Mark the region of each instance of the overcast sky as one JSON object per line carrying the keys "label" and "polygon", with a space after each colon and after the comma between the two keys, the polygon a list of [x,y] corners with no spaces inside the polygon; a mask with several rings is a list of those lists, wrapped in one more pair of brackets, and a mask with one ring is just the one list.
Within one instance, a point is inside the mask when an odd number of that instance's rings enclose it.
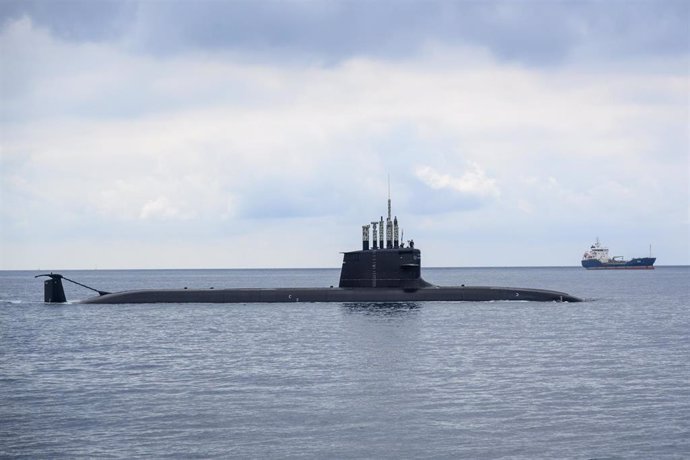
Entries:
{"label": "overcast sky", "polygon": [[427,266],[503,266],[578,265],[582,254],[597,236],[616,256],[647,256],[650,243],[659,265],[690,264],[689,143],[690,1],[113,1],[0,1],[0,269],[340,267],[341,251],[361,248],[361,226],[385,214],[389,175],[393,205],[406,239],[413,238]]}

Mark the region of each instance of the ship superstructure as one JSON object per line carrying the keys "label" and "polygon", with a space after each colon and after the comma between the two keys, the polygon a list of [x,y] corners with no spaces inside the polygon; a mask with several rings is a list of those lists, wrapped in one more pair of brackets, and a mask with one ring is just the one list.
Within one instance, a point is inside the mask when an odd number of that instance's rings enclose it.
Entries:
{"label": "ship superstructure", "polygon": [[589,250],[584,253],[581,263],[583,267],[590,270],[605,269],[652,269],[657,258],[651,257],[651,248],[649,257],[640,257],[627,260],[620,256],[609,257],[609,249],[601,245],[597,237],[595,243],[591,245]]}

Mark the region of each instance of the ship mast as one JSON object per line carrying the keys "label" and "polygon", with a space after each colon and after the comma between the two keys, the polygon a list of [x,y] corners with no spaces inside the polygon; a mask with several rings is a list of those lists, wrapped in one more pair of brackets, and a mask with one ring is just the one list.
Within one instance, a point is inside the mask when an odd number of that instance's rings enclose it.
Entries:
{"label": "ship mast", "polygon": [[[374,249],[396,249],[401,247],[400,235],[400,229],[397,218],[392,215],[392,209],[390,187],[390,176],[388,176],[388,186],[387,215],[384,228],[384,219],[382,215],[379,222],[373,221],[369,224],[362,226],[362,246],[363,250]],[[371,239],[373,244],[369,246],[370,236],[370,230],[372,238]]]}
{"label": "ship mast", "polygon": [[391,218],[391,210],[390,187],[390,178],[388,178],[388,197],[387,210],[388,212],[386,222],[386,248],[389,249],[393,247],[393,224]]}
{"label": "ship mast", "polygon": [[388,174],[388,209],[388,221],[392,220],[391,219],[391,203],[390,184],[390,177]]}

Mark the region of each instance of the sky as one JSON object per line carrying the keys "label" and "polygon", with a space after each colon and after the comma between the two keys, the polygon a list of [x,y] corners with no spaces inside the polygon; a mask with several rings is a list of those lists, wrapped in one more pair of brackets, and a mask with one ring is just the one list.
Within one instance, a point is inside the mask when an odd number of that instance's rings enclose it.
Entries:
{"label": "sky", "polygon": [[659,265],[690,265],[690,1],[386,1],[177,1],[22,1],[0,0],[0,269],[55,270],[66,269],[340,267],[342,252],[361,248],[361,226],[386,215],[389,181],[393,210],[405,235],[422,251],[424,266],[575,266],[597,237],[616,255],[635,257],[653,253]]}

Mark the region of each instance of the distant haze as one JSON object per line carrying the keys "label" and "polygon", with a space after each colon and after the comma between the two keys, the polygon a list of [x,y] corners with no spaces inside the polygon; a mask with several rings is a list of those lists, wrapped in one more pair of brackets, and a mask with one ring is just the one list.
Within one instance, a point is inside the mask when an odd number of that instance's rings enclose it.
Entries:
{"label": "distant haze", "polygon": [[598,236],[614,256],[647,256],[650,246],[660,265],[690,264],[690,91],[690,2],[682,1],[587,2],[499,1],[476,2],[426,1],[5,1],[0,2],[0,269],[338,267],[341,251],[360,249],[361,227],[385,214],[389,175],[393,206],[407,240],[413,238],[427,266],[510,266],[575,265]]}

